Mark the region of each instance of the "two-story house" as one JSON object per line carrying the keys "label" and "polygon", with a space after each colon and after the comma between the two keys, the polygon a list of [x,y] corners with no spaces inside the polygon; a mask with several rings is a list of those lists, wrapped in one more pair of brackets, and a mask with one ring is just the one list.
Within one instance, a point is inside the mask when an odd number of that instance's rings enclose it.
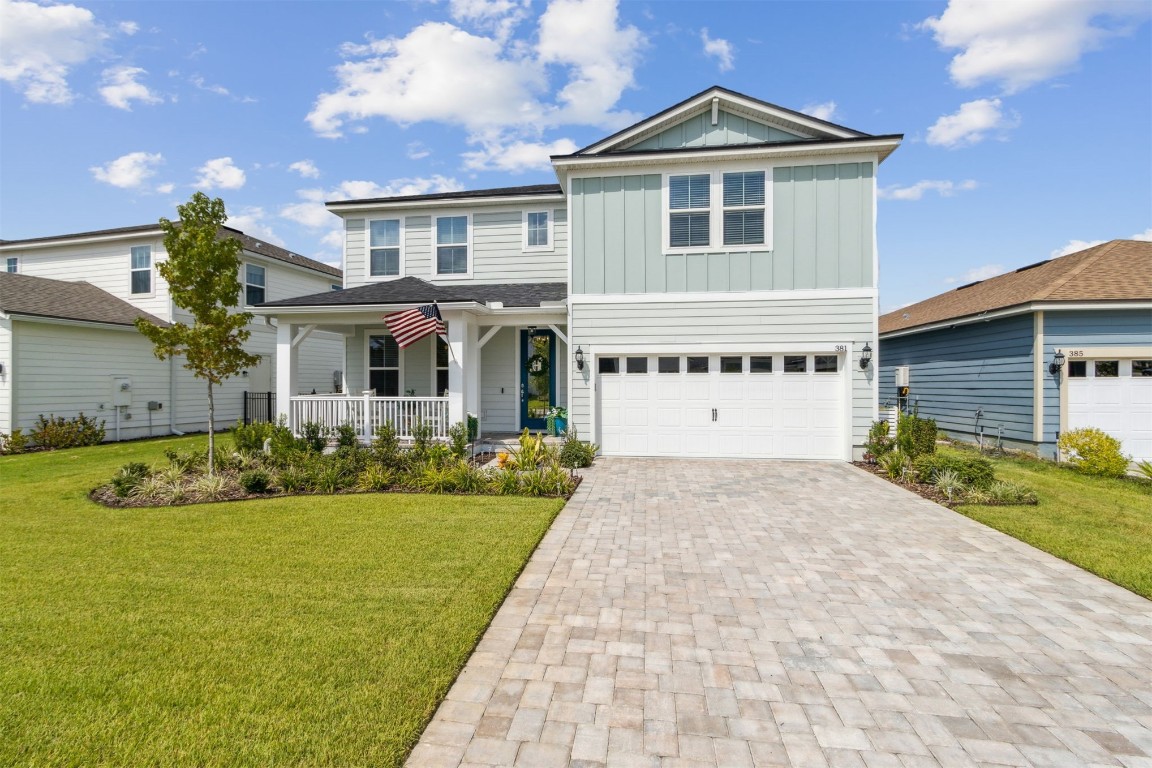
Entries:
{"label": "two-story house", "polygon": [[[136,331],[132,321],[141,316],[157,324],[191,320],[184,311],[174,306],[166,283],[155,267],[166,258],[161,228],[153,224],[83,233],[0,242],[0,432],[32,428],[38,415],[74,417],[81,412],[105,421],[109,441],[207,429],[207,385],[183,367],[180,359],[158,361],[151,343]],[[241,241],[243,303],[250,305],[286,297],[341,288],[341,270],[224,227],[221,234]],[[259,317],[248,327],[253,333],[245,348],[265,358],[245,375],[224,381],[216,397],[216,426],[229,427],[242,416],[245,392],[271,392],[274,387],[275,328]],[[343,374],[343,339],[322,334],[309,338],[301,349],[305,362],[293,394],[334,391]]]}
{"label": "two-story house", "polygon": [[[571,155],[552,157],[559,184],[334,202],[327,207],[345,221],[345,290],[266,303],[255,310],[278,321],[279,407],[295,426],[310,420],[354,423],[367,434],[386,419],[404,433],[416,419],[429,419],[439,429],[475,413],[483,435],[542,428],[550,408],[565,407],[582,438],[599,443],[606,455],[849,459],[860,451],[876,411],[876,383],[870,356],[877,343],[876,167],[899,145],[901,135],[871,136],[715,86]],[[293,350],[301,332],[339,332],[347,338],[344,397],[291,397],[304,357]],[[401,350],[387,330],[384,315],[436,302],[447,326],[447,338],[429,337]]]}

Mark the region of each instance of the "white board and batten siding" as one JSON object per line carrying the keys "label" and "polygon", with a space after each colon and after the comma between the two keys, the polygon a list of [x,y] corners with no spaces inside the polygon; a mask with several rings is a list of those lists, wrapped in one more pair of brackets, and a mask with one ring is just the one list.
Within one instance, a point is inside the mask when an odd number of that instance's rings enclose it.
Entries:
{"label": "white board and batten siding", "polygon": [[[553,203],[514,208],[486,208],[482,210],[449,208],[433,211],[389,211],[373,217],[345,218],[345,287],[349,288],[391,278],[372,277],[368,273],[368,222],[373,219],[400,219],[402,223],[401,275],[432,281],[456,284],[462,281],[481,283],[564,282],[568,276],[568,230],[566,209]],[[470,214],[470,277],[440,276],[435,273],[435,217]],[[523,219],[525,211],[549,210],[553,223],[553,243],[551,250],[524,250]]]}
{"label": "white board and batten siding", "polygon": [[[605,452],[626,455],[733,456],[787,458],[848,459],[859,453],[875,415],[876,399],[873,370],[861,371],[857,362],[864,343],[875,344],[874,297],[867,291],[793,293],[776,298],[742,298],[732,295],[714,300],[679,302],[596,303],[585,299],[572,304],[572,339],[580,341],[588,361],[583,371],[572,370],[570,405],[573,423],[582,435],[603,443]],[[616,355],[624,372],[627,357],[647,357],[649,374],[598,374],[598,358]],[[661,374],[655,371],[659,356],[680,356],[682,374]],[[685,356],[709,356],[709,374],[686,374]],[[784,356],[805,355],[807,373],[783,373]],[[773,357],[773,373],[750,373],[750,356]],[[836,372],[814,372],[814,355],[836,355]],[[719,373],[719,357],[741,357],[742,373]]]}
{"label": "white board and batten siding", "polygon": [[0,375],[0,432],[7,434],[11,433],[12,427],[12,396],[13,382],[12,359],[12,319],[7,317],[0,317],[0,364],[4,365]]}

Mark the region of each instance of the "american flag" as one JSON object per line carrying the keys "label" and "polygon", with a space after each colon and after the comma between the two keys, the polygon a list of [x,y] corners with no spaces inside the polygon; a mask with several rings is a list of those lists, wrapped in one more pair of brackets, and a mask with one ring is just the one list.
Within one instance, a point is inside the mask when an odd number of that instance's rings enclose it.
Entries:
{"label": "american flag", "polygon": [[387,327],[400,348],[405,348],[416,341],[431,333],[446,334],[447,330],[436,304],[431,304],[407,310],[390,314],[383,317]]}

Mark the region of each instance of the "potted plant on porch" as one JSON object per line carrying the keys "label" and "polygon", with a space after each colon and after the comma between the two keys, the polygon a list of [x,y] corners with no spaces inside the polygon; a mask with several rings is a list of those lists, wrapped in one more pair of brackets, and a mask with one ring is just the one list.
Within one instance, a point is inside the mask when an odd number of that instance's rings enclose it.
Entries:
{"label": "potted plant on porch", "polygon": [[552,436],[559,436],[564,434],[567,430],[568,411],[564,408],[559,406],[551,408],[547,417],[547,425],[548,433]]}

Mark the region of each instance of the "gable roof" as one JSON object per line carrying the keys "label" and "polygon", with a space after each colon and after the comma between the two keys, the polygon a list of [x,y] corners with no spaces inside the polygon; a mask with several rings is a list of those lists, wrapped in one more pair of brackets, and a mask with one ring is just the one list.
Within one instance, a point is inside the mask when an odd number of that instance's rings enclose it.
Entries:
{"label": "gable roof", "polygon": [[663,130],[696,113],[711,108],[713,100],[717,100],[721,108],[755,117],[763,121],[776,123],[785,129],[807,138],[829,139],[868,138],[868,134],[820,119],[719,86],[712,86],[676,104],[577,151],[567,157],[573,157],[614,151],[627,144]]}
{"label": "gable roof", "polygon": [[[335,277],[342,277],[342,271],[338,268],[301,255],[278,246],[264,242],[232,227],[222,226],[220,236],[230,236],[240,241],[244,250],[276,260]],[[71,241],[92,239],[109,240],[124,236],[147,235],[164,235],[158,224],[148,224],[68,234],[13,240],[0,240],[0,249],[17,250],[29,246],[46,246],[56,244],[66,244]]]}
{"label": "gable roof", "polygon": [[1037,302],[1122,301],[1152,301],[1152,241],[1114,240],[1075,253],[1019,268],[1013,272],[966,285],[882,316],[879,320],[879,333],[884,334],[981,314],[987,312]]}
{"label": "gable roof", "polygon": [[143,318],[159,326],[167,326],[168,323],[87,282],[71,282],[11,273],[0,272],[0,311],[8,314],[125,326],[132,326],[135,318]]}
{"label": "gable roof", "polygon": [[461,285],[437,285],[419,278],[409,276],[388,281],[374,283],[337,291],[332,291],[259,304],[259,308],[336,306],[415,305],[434,303],[473,302],[477,303],[502,302],[505,307],[539,307],[545,302],[558,302],[567,298],[567,282]]}

